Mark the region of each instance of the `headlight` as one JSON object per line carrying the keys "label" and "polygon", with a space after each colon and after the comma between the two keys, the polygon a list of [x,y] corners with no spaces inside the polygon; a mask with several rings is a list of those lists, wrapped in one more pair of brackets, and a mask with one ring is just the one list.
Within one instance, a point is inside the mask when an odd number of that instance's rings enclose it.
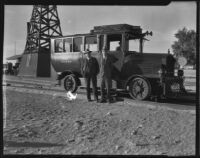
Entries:
{"label": "headlight", "polygon": [[184,71],[182,70],[178,70],[178,76],[182,77],[184,75]]}

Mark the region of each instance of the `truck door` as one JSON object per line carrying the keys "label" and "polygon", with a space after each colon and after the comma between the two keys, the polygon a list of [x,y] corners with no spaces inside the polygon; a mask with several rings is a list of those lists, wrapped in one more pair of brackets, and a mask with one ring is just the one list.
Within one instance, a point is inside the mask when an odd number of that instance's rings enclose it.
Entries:
{"label": "truck door", "polygon": [[116,59],[116,60],[113,64],[117,71],[120,72],[121,72],[121,69],[123,65],[124,49],[124,45],[123,34],[108,34],[107,37],[107,39],[105,37],[104,40],[107,40],[107,45],[108,50],[109,54],[113,55]]}

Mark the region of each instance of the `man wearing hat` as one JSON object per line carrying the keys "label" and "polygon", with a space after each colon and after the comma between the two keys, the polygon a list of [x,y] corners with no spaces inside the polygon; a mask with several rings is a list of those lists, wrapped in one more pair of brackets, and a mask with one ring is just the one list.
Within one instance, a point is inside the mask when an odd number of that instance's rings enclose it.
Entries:
{"label": "man wearing hat", "polygon": [[91,56],[91,52],[88,48],[84,53],[86,55],[86,59],[84,59],[82,69],[81,68],[84,79],[85,77],[86,87],[87,97],[88,101],[91,101],[90,88],[90,82],[92,81],[94,97],[94,100],[98,102],[97,84],[97,75],[99,72],[99,65],[96,58],[95,58]]}
{"label": "man wearing hat", "polygon": [[[102,50],[102,52],[100,64],[101,65],[100,69],[101,85],[101,98],[100,103],[103,103],[107,101],[109,103],[113,102],[112,101],[111,94],[110,96],[110,91],[112,84],[111,76],[113,68],[113,64],[116,60],[111,56],[107,53],[107,48],[105,45]],[[106,97],[105,94],[105,86],[106,88]]]}

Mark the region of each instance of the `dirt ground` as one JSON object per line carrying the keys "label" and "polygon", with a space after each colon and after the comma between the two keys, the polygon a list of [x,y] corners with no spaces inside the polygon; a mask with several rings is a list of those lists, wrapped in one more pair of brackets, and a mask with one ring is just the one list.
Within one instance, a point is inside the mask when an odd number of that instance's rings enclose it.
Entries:
{"label": "dirt ground", "polygon": [[156,106],[139,106],[145,104],[142,102],[137,102],[130,104],[125,101],[121,101],[111,104],[104,104],[93,102],[88,102],[84,96],[78,94],[78,99],[71,101],[67,100],[65,96],[53,93],[30,90],[7,87],[4,90],[4,107],[6,104],[6,126],[3,132],[4,150],[4,154],[61,154],[65,155],[72,154],[89,154],[106,155],[110,154],[115,155],[172,155],[195,155],[195,120],[196,114],[185,110],[177,110]]}

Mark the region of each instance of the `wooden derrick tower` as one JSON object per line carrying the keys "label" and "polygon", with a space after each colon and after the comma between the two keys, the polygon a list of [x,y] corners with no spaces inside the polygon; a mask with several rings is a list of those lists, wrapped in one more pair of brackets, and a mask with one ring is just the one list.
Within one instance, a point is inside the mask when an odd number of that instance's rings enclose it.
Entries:
{"label": "wooden derrick tower", "polygon": [[44,77],[50,77],[51,75],[50,51],[50,39],[51,37],[62,36],[62,33],[56,5],[34,5],[30,22],[27,22],[27,35],[25,48],[19,69],[19,76],[25,76]]}

